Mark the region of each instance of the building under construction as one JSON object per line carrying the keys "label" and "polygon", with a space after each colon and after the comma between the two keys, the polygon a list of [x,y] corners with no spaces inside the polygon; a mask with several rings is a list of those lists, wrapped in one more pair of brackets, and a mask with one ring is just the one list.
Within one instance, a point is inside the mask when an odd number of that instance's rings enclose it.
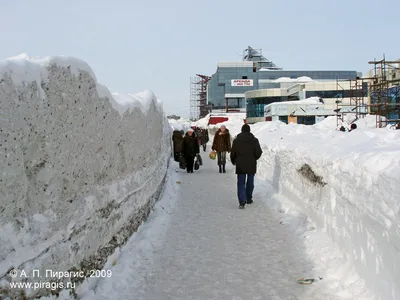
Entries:
{"label": "building under construction", "polygon": [[[368,83],[371,78],[364,78],[356,77],[355,79],[345,80],[336,80],[337,91],[336,108],[334,111],[336,113],[337,121],[337,126],[341,125],[344,122],[352,123],[364,117],[368,114],[369,99],[368,98]],[[352,119],[345,118],[350,115]]]}
{"label": "building under construction", "polygon": [[370,71],[370,77],[371,77],[369,85],[370,95],[370,113],[376,115],[376,121],[377,127],[384,127],[390,124],[400,126],[400,60],[390,61],[386,60],[385,57],[379,61],[374,60],[369,62],[374,68]]}
{"label": "building under construction", "polygon": [[211,77],[206,75],[196,74],[196,77],[191,77],[190,88],[190,116],[192,120],[197,120],[204,117],[211,112],[211,107],[207,103],[207,84]]}
{"label": "building under construction", "polygon": [[218,62],[217,71],[211,76],[197,74],[191,81],[190,114],[192,119],[196,120],[211,112],[238,112],[246,114],[246,120],[251,123],[265,120],[264,107],[270,103],[303,99],[317,96],[324,100],[324,108],[332,111],[323,115],[337,115],[337,125],[344,122],[352,123],[369,114],[376,114],[376,127],[383,127],[389,124],[396,124],[400,128],[400,59],[395,61],[381,60],[368,62],[374,67],[365,78],[357,71],[303,70],[283,70],[262,55],[261,49],[257,50],[249,46],[243,53],[243,61],[237,62]]}
{"label": "building under construction", "polygon": [[[336,92],[334,80],[338,79],[343,80],[355,79],[359,74],[353,70],[344,70],[340,71],[334,70],[285,70],[264,56],[261,49],[256,49],[249,46],[243,52],[242,61],[228,62],[218,62],[216,71],[207,82],[207,103],[212,106],[213,112],[233,113],[241,113],[246,114],[246,120],[252,119],[254,122],[264,120],[264,109],[265,105],[275,102],[291,100],[286,95],[276,94],[276,96],[272,91],[288,90],[289,81],[295,84],[297,79],[307,77],[315,81],[325,82],[330,80],[334,82],[332,89],[324,93],[335,94]],[[254,97],[247,97],[246,93],[254,92],[257,90],[265,92],[268,95],[262,96],[255,93]],[[267,91],[272,92],[269,95]]]}

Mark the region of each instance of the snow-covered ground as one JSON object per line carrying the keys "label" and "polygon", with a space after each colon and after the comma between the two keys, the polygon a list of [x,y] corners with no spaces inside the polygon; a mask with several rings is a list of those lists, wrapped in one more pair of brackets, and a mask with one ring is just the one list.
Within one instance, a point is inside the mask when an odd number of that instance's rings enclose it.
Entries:
{"label": "snow-covered ground", "polygon": [[[11,279],[7,273],[14,268],[32,275],[32,270],[63,272],[74,267],[84,269],[102,266],[102,262],[113,249],[131,235],[151,207],[162,187],[170,154],[170,127],[163,113],[162,104],[151,91],[146,91],[133,95],[111,95],[107,88],[97,83],[94,73],[86,63],[76,58],[64,57],[30,58],[25,54],[0,62],[0,271],[0,299],[2,295],[1,287],[7,287]],[[26,295],[43,292],[28,290]],[[20,280],[19,275],[14,281]]]}
{"label": "snow-covered ground", "polygon": [[[236,179],[233,166],[228,165],[226,174],[219,174],[215,162],[205,158],[202,168],[193,174],[178,170],[175,162],[171,163],[163,198],[156,206],[149,220],[141,226],[124,247],[110,257],[105,270],[113,272],[111,277],[96,279],[90,279],[77,289],[78,299],[85,300],[128,299],[244,299],[296,299],[319,300],[341,299],[330,292],[327,279],[319,280],[318,273],[314,268],[314,262],[307,257],[303,241],[303,234],[296,233],[283,220],[284,212],[270,207],[271,197],[274,192],[269,183],[258,181],[254,197],[255,202],[243,211],[238,209],[238,202],[236,196]],[[297,284],[296,280],[303,276],[316,278],[317,282],[310,286]],[[66,290],[59,299],[72,299]]]}

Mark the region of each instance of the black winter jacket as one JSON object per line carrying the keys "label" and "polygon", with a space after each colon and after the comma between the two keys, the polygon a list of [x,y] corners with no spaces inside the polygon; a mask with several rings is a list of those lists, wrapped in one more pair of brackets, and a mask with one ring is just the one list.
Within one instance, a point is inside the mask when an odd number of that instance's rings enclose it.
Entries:
{"label": "black winter jacket", "polygon": [[209,139],[208,131],[209,130],[205,129],[203,131],[202,129],[201,144],[203,145],[207,143],[208,143]]}
{"label": "black winter jacket", "polygon": [[182,148],[182,152],[184,155],[185,156],[196,156],[200,151],[198,141],[193,132],[192,137],[190,137],[186,132],[186,134],[183,140]]}
{"label": "black winter jacket", "polygon": [[175,130],[172,137],[173,143],[174,152],[176,153],[180,153],[182,150],[183,136],[180,131],[176,130]]}
{"label": "black winter jacket", "polygon": [[242,132],[237,136],[233,142],[232,148],[230,156],[232,163],[236,165],[236,174],[256,174],[257,168],[257,160],[261,157],[262,151],[258,139],[251,133],[246,132]]}

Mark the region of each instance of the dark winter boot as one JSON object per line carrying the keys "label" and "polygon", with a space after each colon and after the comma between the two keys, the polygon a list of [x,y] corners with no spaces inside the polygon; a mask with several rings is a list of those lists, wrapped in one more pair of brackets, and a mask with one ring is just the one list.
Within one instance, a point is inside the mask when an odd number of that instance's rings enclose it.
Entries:
{"label": "dark winter boot", "polygon": [[245,208],[245,204],[243,203],[242,202],[239,206],[239,209],[244,209]]}
{"label": "dark winter boot", "polygon": [[226,173],[225,165],[226,164],[222,165],[223,169],[223,173]]}
{"label": "dark winter boot", "polygon": [[219,173],[222,173],[222,165],[219,165]]}

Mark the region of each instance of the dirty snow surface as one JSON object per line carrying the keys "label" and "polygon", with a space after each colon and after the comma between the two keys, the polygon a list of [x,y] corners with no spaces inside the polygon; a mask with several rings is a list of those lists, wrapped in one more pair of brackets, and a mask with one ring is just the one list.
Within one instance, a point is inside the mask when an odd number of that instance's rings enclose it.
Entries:
{"label": "dirty snow surface", "polygon": [[327,289],[326,282],[319,280],[311,285],[300,285],[295,281],[300,277],[312,274],[313,263],[306,258],[303,239],[303,234],[296,233],[282,222],[280,216],[282,212],[269,207],[271,192],[267,182],[256,181],[254,204],[247,205],[245,210],[239,210],[236,195],[236,176],[232,165],[228,165],[227,174],[219,174],[215,162],[208,159],[208,152],[202,152],[204,164],[199,171],[189,174],[177,168],[177,163],[172,161],[168,173],[168,178],[163,198],[156,206],[148,221],[140,227],[124,247],[109,260],[108,266],[113,272],[112,277],[85,282],[78,290],[79,298],[87,300],[112,299],[244,299],[309,299],[338,299],[324,293]]}

